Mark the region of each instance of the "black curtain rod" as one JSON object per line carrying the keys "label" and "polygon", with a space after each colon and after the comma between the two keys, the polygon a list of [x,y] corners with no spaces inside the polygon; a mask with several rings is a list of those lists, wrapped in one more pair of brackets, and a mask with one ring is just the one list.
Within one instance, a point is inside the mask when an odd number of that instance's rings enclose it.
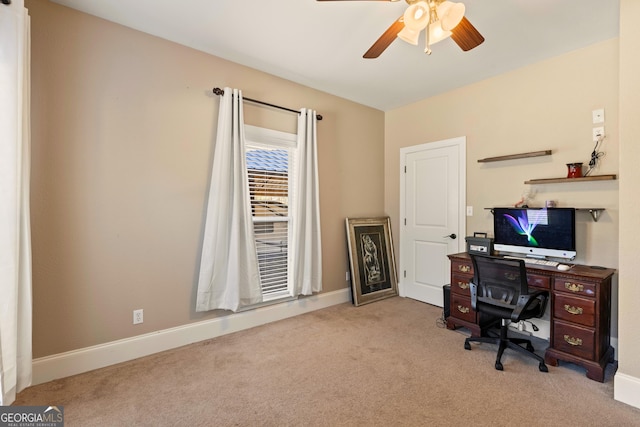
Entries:
{"label": "black curtain rod", "polygon": [[[243,100],[263,105],[275,108],[294,113],[300,114],[300,111],[284,107],[269,103],[253,99],[243,96]],[[213,93],[217,95],[224,95],[224,90],[217,87],[213,89]],[[321,120],[323,119],[322,115],[318,114],[316,116],[317,120]]]}

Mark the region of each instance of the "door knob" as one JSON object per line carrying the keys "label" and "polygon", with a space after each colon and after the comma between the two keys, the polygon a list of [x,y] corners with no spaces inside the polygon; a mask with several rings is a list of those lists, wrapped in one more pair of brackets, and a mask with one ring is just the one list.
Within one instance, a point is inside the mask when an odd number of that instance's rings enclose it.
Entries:
{"label": "door knob", "polygon": [[447,238],[456,239],[457,237],[457,235],[455,233],[450,233],[452,234],[444,236],[442,237]]}

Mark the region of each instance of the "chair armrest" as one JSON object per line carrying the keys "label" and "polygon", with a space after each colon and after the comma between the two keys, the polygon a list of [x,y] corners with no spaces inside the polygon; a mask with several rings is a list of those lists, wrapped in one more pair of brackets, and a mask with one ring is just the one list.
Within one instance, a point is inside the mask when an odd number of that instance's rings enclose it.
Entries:
{"label": "chair armrest", "polygon": [[534,300],[539,300],[539,304],[540,308],[536,317],[540,317],[544,312],[549,293],[548,291],[535,291],[525,295],[520,295],[517,302],[516,306],[513,311],[511,317],[511,321],[516,321],[523,320],[519,318],[525,310],[532,304]]}

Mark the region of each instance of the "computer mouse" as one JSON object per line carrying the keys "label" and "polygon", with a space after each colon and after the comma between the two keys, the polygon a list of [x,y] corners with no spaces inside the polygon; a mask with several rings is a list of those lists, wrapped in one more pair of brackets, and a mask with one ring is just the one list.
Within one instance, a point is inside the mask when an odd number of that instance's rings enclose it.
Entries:
{"label": "computer mouse", "polygon": [[558,270],[565,271],[569,270],[571,267],[571,266],[564,264],[558,264],[557,267]]}

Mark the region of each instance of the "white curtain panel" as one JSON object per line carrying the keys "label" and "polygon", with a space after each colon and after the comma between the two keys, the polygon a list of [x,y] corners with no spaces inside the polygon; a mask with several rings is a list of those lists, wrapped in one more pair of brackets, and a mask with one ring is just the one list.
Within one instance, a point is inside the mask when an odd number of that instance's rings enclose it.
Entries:
{"label": "white curtain panel", "polygon": [[30,48],[29,17],[22,0],[15,0],[9,5],[0,4],[0,405],[9,405],[14,401],[17,393],[31,384],[32,367],[31,258],[29,198],[30,154],[29,130],[30,75]]}
{"label": "white curtain panel", "polygon": [[250,203],[250,196],[246,169],[244,127],[242,94],[240,90],[226,87],[220,99],[217,133],[206,216],[196,303],[196,311],[206,311],[216,309],[236,311],[242,307],[262,302],[262,295],[260,283]]}
{"label": "white curtain panel", "polygon": [[293,231],[293,273],[294,295],[308,295],[322,290],[322,266],[318,178],[317,145],[317,120],[316,111],[302,108],[298,119],[297,144],[297,161],[298,169],[296,186],[297,194],[293,215],[294,220]]}

